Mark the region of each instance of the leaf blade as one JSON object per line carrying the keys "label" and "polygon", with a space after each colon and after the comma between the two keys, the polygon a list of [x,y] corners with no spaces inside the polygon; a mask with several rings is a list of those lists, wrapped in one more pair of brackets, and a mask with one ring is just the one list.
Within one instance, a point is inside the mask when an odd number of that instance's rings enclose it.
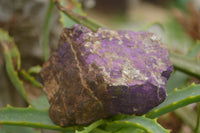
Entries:
{"label": "leaf blade", "polygon": [[13,60],[16,56],[17,64],[17,69],[20,69],[20,55],[18,49],[15,44],[12,38],[10,37],[9,36],[7,32],[0,29],[0,43],[3,47],[4,56],[6,63],[6,70],[9,77],[12,83],[17,90],[28,103],[29,101],[27,95],[23,86],[23,84],[21,80],[19,79],[17,71],[16,72],[15,67],[13,63]]}
{"label": "leaf blade", "polygon": [[[77,2],[77,0],[72,0],[71,2],[75,5],[77,13],[76,14],[73,10],[66,7],[64,6],[66,5],[62,5],[64,4],[62,3],[67,1],[60,0],[62,1],[56,0],[54,0],[55,5],[57,6],[60,11],[61,11],[72,20],[75,22],[79,24],[81,24],[89,28],[94,31],[98,29],[100,26],[101,28],[101,26],[89,18],[87,17],[86,16],[83,12],[81,8],[80,3]],[[65,4],[67,3],[63,3]]]}
{"label": "leaf blade", "polygon": [[54,124],[51,120],[48,115],[48,110],[41,110],[35,109],[31,107],[25,108],[16,108],[9,106],[6,108],[4,108],[0,109],[0,124],[5,125],[25,126],[32,127],[41,128],[57,130],[66,131],[73,131],[78,127],[73,127],[63,128]]}
{"label": "leaf blade", "polygon": [[110,123],[107,124],[113,126],[114,123],[114,126],[121,126],[122,128],[127,127],[133,127],[144,130],[145,132],[152,133],[168,133],[169,131],[165,129],[159,124],[155,121],[157,120],[150,119],[142,116],[130,116],[123,119],[119,120],[112,121],[114,122]]}
{"label": "leaf blade", "polygon": [[34,128],[26,127],[15,126],[9,125],[4,125],[0,128],[0,132],[3,133],[40,133],[42,132],[32,129]]}
{"label": "leaf blade", "polygon": [[150,112],[146,114],[146,117],[150,118],[154,118],[158,117],[163,114],[170,112],[176,109],[187,105],[195,102],[199,102],[200,100],[200,85],[197,85],[193,84],[183,89],[177,89],[170,93],[164,102],[150,111]]}

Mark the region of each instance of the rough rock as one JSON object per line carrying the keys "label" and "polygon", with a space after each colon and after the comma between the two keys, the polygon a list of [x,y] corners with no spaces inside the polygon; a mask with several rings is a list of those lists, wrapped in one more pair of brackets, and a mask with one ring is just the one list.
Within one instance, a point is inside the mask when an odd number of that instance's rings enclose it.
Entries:
{"label": "rough rock", "polygon": [[174,67],[169,60],[169,55],[167,50],[160,40],[155,34],[147,32],[119,31],[111,30],[104,28],[99,28],[97,31],[93,32],[89,29],[81,25],[76,25],[71,28],[65,28],[61,34],[61,36],[58,49],[43,66],[41,73],[44,83],[44,90],[46,93],[51,106],[49,112],[51,118],[57,125],[66,126],[78,124],[89,124],[101,118],[104,118],[119,114],[132,114],[141,115],[147,113],[149,110],[163,102],[166,97],[166,92],[165,88],[167,80]]}

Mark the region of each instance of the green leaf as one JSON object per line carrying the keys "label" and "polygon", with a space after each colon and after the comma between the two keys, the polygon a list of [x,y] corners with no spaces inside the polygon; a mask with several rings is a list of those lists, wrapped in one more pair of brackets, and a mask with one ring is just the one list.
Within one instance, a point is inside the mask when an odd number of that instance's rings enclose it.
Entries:
{"label": "green leaf", "polygon": [[134,127],[127,127],[125,128],[126,127],[122,128],[118,131],[115,133],[144,133],[144,130],[138,129]]}
{"label": "green leaf", "polygon": [[197,41],[189,50],[188,54],[186,54],[190,57],[191,57],[195,58],[197,55],[198,57],[198,55],[200,52],[200,41]]}
{"label": "green leaf", "polygon": [[[68,27],[73,25],[74,23],[75,22],[79,24],[81,24],[89,28],[94,31],[98,29],[100,26],[101,28],[101,26],[92,20],[86,17],[86,16],[85,12],[84,14],[81,8],[81,4],[76,0],[72,0],[70,1],[71,3],[75,7],[74,9],[70,9],[67,7],[66,6],[68,1],[60,0],[54,0],[54,2],[58,8],[58,9],[62,11],[62,12],[63,13],[68,17],[66,17],[62,14],[61,15],[61,21],[64,25],[63,24],[64,28],[66,26]],[[74,21],[72,21],[70,22],[68,18],[69,18]]]}
{"label": "green leaf", "polygon": [[60,21],[63,27],[67,27],[67,28],[71,27],[75,24],[77,23],[71,19],[66,15],[62,12],[60,12],[60,17],[61,15],[60,20]]}
{"label": "green leaf", "polygon": [[153,118],[155,118],[161,116],[161,115],[172,111],[176,109],[187,105],[195,102],[199,102],[200,100],[200,85],[197,85],[193,84],[183,89],[176,89],[168,95],[165,101],[161,104],[153,109],[148,113],[147,112],[146,117]]}
{"label": "green leaf", "polygon": [[9,107],[0,109],[0,124],[2,125],[6,125],[25,126],[39,128],[51,129],[65,131],[73,131],[79,127],[71,127],[63,128],[59,126],[54,124],[51,120],[48,115],[48,110],[38,110],[31,107],[25,108],[15,108],[8,106]]}
{"label": "green leaf", "polygon": [[43,88],[43,85],[37,81],[36,80],[36,79],[24,70],[21,70],[20,73],[25,79],[32,83],[33,86],[34,84],[34,86],[39,88]]}
{"label": "green leaf", "polygon": [[168,94],[174,90],[176,88],[181,88],[185,83],[188,79],[189,77],[190,76],[184,73],[179,71],[175,71],[175,72],[171,74],[170,78],[168,79],[166,89]]}
{"label": "green leaf", "polygon": [[[78,126],[63,128],[59,126],[54,124],[50,119],[48,115],[48,110],[41,110],[35,109],[31,107],[25,108],[15,108],[8,106],[9,107],[0,109],[0,125],[4,125],[25,126],[39,128],[51,129],[65,131],[66,133],[69,132],[73,132],[78,129],[83,129],[83,127],[79,126],[78,128]],[[141,129],[149,133],[155,131],[154,133],[160,132],[159,133],[169,132],[163,128],[154,120],[143,117],[137,116],[130,116],[128,117],[120,120],[116,120],[112,122],[106,122],[107,126],[118,127],[122,127],[119,131],[123,128],[125,128],[121,131],[128,130],[129,130],[134,127],[140,129],[141,131]],[[76,131],[79,133],[87,133],[91,131],[97,131],[101,133],[109,133],[109,131],[105,131],[97,128],[99,126],[103,124],[105,124],[105,120],[100,120],[93,123],[81,131]]]}
{"label": "green leaf", "polygon": [[[9,77],[12,83],[17,90],[28,103],[39,109],[45,109],[49,107],[49,105],[46,97],[43,93],[37,100],[36,98],[28,97],[24,87],[23,81],[21,81],[18,75],[18,71],[20,70],[15,70],[15,62],[17,62],[17,65],[19,68],[20,64],[20,55],[18,50],[12,38],[10,38],[6,32],[0,29],[0,43],[3,47],[4,52],[4,56],[6,63],[6,70]],[[43,86],[39,83],[30,75],[23,70],[22,69],[21,74],[25,76],[26,80],[27,79],[36,86],[42,88]],[[18,61],[15,61],[16,60]]]}
{"label": "green leaf", "polygon": [[[178,88],[178,89],[185,86],[186,82],[187,83],[190,76],[187,74],[183,72],[179,71],[176,71],[172,74],[171,75],[169,79],[168,78],[166,89],[167,89],[167,93],[169,93],[175,89],[173,88]],[[190,49],[187,55],[187,58],[194,58],[199,54],[200,48],[200,42],[196,41],[198,42],[192,47]],[[182,67],[184,67],[183,65]]]}
{"label": "green leaf", "polygon": [[29,67],[28,73],[30,74],[34,74],[32,73],[36,74],[40,73],[41,69],[42,69],[41,66],[37,65],[38,66],[32,66],[30,69]]}
{"label": "green leaf", "polygon": [[[60,20],[60,21],[63,26],[64,27],[68,27],[68,28],[73,26],[73,25],[77,23],[66,15],[64,14],[66,13],[60,12],[60,17],[61,15]],[[82,10],[81,6],[82,5],[75,0],[70,1],[73,3],[75,7],[74,6],[73,12],[81,15],[85,15]],[[62,3],[66,5],[69,3]]]}
{"label": "green leaf", "polygon": [[0,42],[4,49],[7,48],[8,51],[10,52],[11,58],[16,60],[16,67],[17,65],[16,69],[19,70],[21,66],[21,60],[19,51],[14,42],[14,39],[9,36],[7,31],[5,31],[1,29],[0,30]]}
{"label": "green leaf", "polygon": [[111,133],[113,132],[106,131],[102,129],[98,128],[93,129],[90,133]]}
{"label": "green leaf", "polygon": [[[143,117],[144,116],[130,116],[128,117],[120,120],[116,120],[112,122],[109,122],[107,123],[108,127],[107,129],[115,129],[119,130],[120,127],[120,129],[123,128],[128,128],[126,127],[137,128],[143,130],[148,133],[169,133],[169,131],[165,129],[156,122],[156,120],[151,119]],[[116,132],[115,130],[114,132]]]}
{"label": "green leaf", "polygon": [[84,127],[84,130],[80,131],[77,130],[76,133],[88,133],[99,126],[105,123],[104,120],[100,119],[102,120],[99,120],[93,123],[87,127]]}
{"label": "green leaf", "polygon": [[170,53],[170,60],[173,64],[176,69],[184,72],[190,75],[194,76],[198,78],[200,78],[200,62],[197,62],[199,61],[193,59],[186,56],[180,55],[174,53]]}
{"label": "green leaf", "polygon": [[46,94],[44,94],[44,93],[41,89],[42,93],[41,91],[41,96],[35,99],[31,99],[31,104],[34,108],[42,110],[49,109],[50,106],[48,101],[47,98]]}
{"label": "green leaf", "polygon": [[0,133],[41,133],[41,132],[29,127],[14,126],[8,125],[2,125],[2,127],[0,129]]}
{"label": "green leaf", "polygon": [[60,17],[61,15],[60,20],[60,21],[63,27],[65,27],[69,28],[76,24],[76,22],[71,19],[66,15],[62,12],[60,12]]}
{"label": "green leaf", "polygon": [[26,94],[22,81],[19,79],[17,71],[15,70],[14,61],[13,63],[14,59],[18,60],[16,61],[17,63],[17,67],[19,70],[20,66],[20,55],[18,50],[12,38],[9,37],[7,32],[6,32],[2,30],[0,30],[0,44],[3,46],[4,56],[6,63],[6,70],[9,77],[11,81],[14,86],[27,102],[29,102],[29,101]]}

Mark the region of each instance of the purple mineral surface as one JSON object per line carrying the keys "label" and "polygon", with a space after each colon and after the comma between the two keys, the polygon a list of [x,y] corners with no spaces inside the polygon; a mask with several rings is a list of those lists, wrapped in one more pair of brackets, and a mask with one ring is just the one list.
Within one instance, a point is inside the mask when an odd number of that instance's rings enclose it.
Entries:
{"label": "purple mineral surface", "polygon": [[[87,124],[99,119],[119,114],[132,114],[141,115],[146,113],[151,109],[164,101],[166,97],[166,92],[165,88],[167,80],[173,70],[172,64],[169,60],[169,55],[167,50],[161,42],[160,38],[154,34],[149,32],[117,31],[104,28],[100,28],[94,32],[87,28],[81,25],[76,25],[71,28],[65,28],[62,33],[58,49],[44,65],[41,74],[44,81],[44,91],[47,93],[48,99],[51,105],[50,112],[50,116],[55,123],[63,126],[77,124]],[[56,117],[55,114],[59,114]]]}

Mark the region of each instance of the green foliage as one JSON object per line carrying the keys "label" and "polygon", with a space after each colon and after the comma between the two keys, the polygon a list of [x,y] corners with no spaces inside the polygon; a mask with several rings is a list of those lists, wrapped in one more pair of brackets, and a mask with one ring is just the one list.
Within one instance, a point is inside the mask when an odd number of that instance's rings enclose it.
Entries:
{"label": "green foliage", "polygon": [[21,70],[20,73],[25,79],[29,81],[35,86],[41,88],[43,88],[43,85],[35,80],[36,79],[24,70]]}
{"label": "green foliage", "polygon": [[[6,70],[9,77],[12,83],[17,90],[28,103],[36,108],[43,109],[45,109],[49,107],[49,105],[47,99],[45,95],[41,95],[40,97],[36,98],[34,98],[28,97],[24,87],[23,81],[19,78],[19,73],[20,71],[15,69],[15,66],[17,66],[18,69],[20,65],[20,55],[18,50],[12,38],[10,38],[6,32],[2,30],[0,30],[0,42],[3,47],[4,52],[4,56],[6,64]],[[43,86],[39,83],[31,76],[23,70],[24,71],[21,71],[21,74],[25,76],[25,78],[38,87],[42,87]],[[15,65],[15,62],[17,62],[17,64]]]}
{"label": "green foliage", "polygon": [[5,108],[0,109],[0,124],[5,125],[12,125],[16,126],[18,125],[39,128],[51,129],[64,131],[71,132],[76,130],[76,133],[87,133],[94,130],[101,125],[105,125],[105,130],[100,129],[96,129],[102,132],[109,132],[118,130],[118,133],[121,129],[124,132],[129,130],[133,127],[135,131],[137,131],[141,132],[143,130],[146,132],[150,133],[154,133],[158,132],[159,133],[163,133],[168,132],[168,131],[160,126],[155,120],[143,117],[137,116],[128,116],[122,119],[112,121],[100,120],[93,123],[87,127],[80,127],[82,126],[76,127],[71,127],[63,128],[54,124],[51,120],[48,115],[48,110],[39,110],[32,107],[24,108],[17,108],[9,106]]}
{"label": "green foliage", "polygon": [[[189,75],[184,72],[179,71],[175,71],[175,72],[171,74],[170,78],[168,79],[166,89],[167,89],[167,93],[169,93],[175,89],[173,88],[179,88],[177,89],[181,88],[185,87],[185,86],[187,83],[190,77]],[[192,57],[194,59],[192,60],[198,64],[199,62],[200,61],[196,60],[195,59],[198,54],[200,50],[200,43],[198,40],[189,50],[187,54],[187,58],[190,58],[190,61]]]}
{"label": "green foliage", "polygon": [[[169,131],[165,129],[156,122],[156,120],[150,119],[145,117],[139,116],[131,116],[124,118],[124,119],[112,121],[113,122],[108,123],[108,125],[107,129],[111,129],[112,130],[118,129],[118,133],[119,131],[119,130],[123,129],[123,132],[130,130],[130,128],[140,129],[142,129],[137,131],[139,131],[143,130],[148,133],[168,133]],[[115,130],[114,132],[116,132]]]}
{"label": "green foliage", "polygon": [[32,128],[28,127],[13,126],[9,125],[2,125],[2,127],[0,129],[0,133],[41,133],[38,129],[38,131]]}
{"label": "green foliage", "polygon": [[38,74],[41,70],[41,66],[37,65],[38,66],[34,66],[30,68],[29,67],[28,73],[31,74]]}
{"label": "green foliage", "polygon": [[[23,97],[27,102],[28,100],[22,81],[18,78],[18,74],[16,70],[15,71],[15,66],[17,66],[18,71],[20,68],[20,55],[18,49],[15,44],[12,38],[9,37],[8,33],[2,30],[0,30],[0,42],[3,47],[5,62],[6,60],[6,70],[9,77],[12,83],[18,91]],[[17,61],[17,65],[16,63]]]}
{"label": "green foliage", "polygon": [[122,128],[115,133],[144,133],[144,130],[133,128],[135,127],[127,127],[125,128],[126,127]]}
{"label": "green foliage", "polygon": [[180,55],[174,53],[170,53],[170,60],[173,64],[175,68],[188,74],[194,76],[198,78],[200,78],[200,62],[197,60],[195,60],[186,56]]}
{"label": "green foliage", "polygon": [[107,131],[106,131],[99,128],[97,128],[93,129],[90,133],[112,133]]}
{"label": "green foliage", "polygon": [[[176,69],[183,71],[175,71],[168,81],[167,88],[168,95],[165,101],[161,104],[150,111],[150,112],[143,116],[125,116],[123,115],[115,116],[109,119],[101,119],[87,126],[77,126],[64,128],[54,124],[49,117],[48,112],[49,104],[46,95],[42,92],[40,96],[36,98],[30,98],[24,88],[24,84],[18,75],[20,74],[23,78],[36,87],[40,88],[44,87],[30,74],[38,74],[42,70],[40,66],[31,67],[27,72],[24,70],[20,70],[21,61],[20,58],[20,54],[15,44],[13,39],[9,37],[8,33],[0,29],[0,43],[3,47],[7,73],[13,85],[27,102],[30,106],[26,108],[20,108],[12,107],[0,108],[0,133],[15,132],[38,133],[40,132],[32,128],[42,128],[62,131],[66,133],[76,132],[77,133],[114,133],[112,132],[121,133],[166,133],[170,131],[165,129],[154,119],[164,114],[194,102],[200,102],[200,85],[193,84],[185,88],[185,84],[188,80],[190,74],[200,78],[200,62],[194,59],[187,58],[189,57],[196,57],[200,48],[200,44],[198,41],[194,46],[194,43],[188,36],[184,34],[183,30],[177,22],[174,20],[167,25],[171,28],[170,34],[171,32],[170,38],[176,38],[181,45],[179,47],[186,45],[190,48],[187,56],[182,56],[172,53],[170,58]],[[64,27],[70,27],[76,23],[82,24],[92,30],[95,30],[101,26],[88,19],[82,10],[81,5],[75,0],[61,2],[56,3],[59,0],[50,0],[45,20],[43,38],[44,38],[43,43],[44,60],[47,60],[49,56],[49,44],[48,46],[50,21],[54,5],[53,1],[61,11],[61,22]],[[73,4],[74,9],[59,8],[61,6],[70,4]],[[199,123],[200,119],[197,119],[197,122],[195,131],[198,132]],[[164,29],[161,23],[153,23],[159,26]],[[198,116],[200,116],[200,106],[198,109]],[[173,88],[183,88],[178,90]]]}
{"label": "green foliage", "polygon": [[[55,2],[58,8],[62,11],[61,15],[61,19],[60,19],[62,24],[63,24],[64,27],[68,27],[74,25],[76,23],[82,24],[83,25],[89,28],[94,31],[100,27],[100,25],[95,22],[94,21],[94,20],[89,19],[91,18],[86,17],[86,16],[85,12],[84,14],[81,8],[81,4],[77,2],[77,0],[66,1],[62,0],[61,1],[60,3],[58,0],[55,0]],[[73,4],[75,8],[74,9],[70,9],[63,7],[63,5],[67,5],[68,3],[66,2],[70,2],[70,4]],[[70,19],[72,20],[69,20]]]}
{"label": "green foliage", "polygon": [[[75,23],[76,25],[76,22],[68,17],[67,15],[64,14],[66,13],[60,12],[61,18],[60,16],[60,21],[63,26],[64,27],[68,27],[68,28],[74,25]],[[82,5],[75,0],[70,1],[75,5],[74,9],[72,9],[73,12],[78,14],[85,15],[82,10],[81,6]],[[64,4],[66,5],[70,3],[65,3],[68,1],[64,1],[66,2],[61,4],[65,5]]]}
{"label": "green foliage", "polygon": [[43,110],[49,109],[50,106],[48,102],[46,94],[43,93],[45,92],[42,92],[40,97],[33,99],[31,99],[31,104],[34,108],[38,109]]}
{"label": "green foliage", "polygon": [[175,71],[174,74],[173,72],[167,82],[167,87],[166,85],[167,92],[168,94],[176,88],[180,88],[184,86],[184,85],[187,81],[189,77],[188,75],[184,73],[179,71]]}
{"label": "green foliage", "polygon": [[187,105],[195,102],[199,102],[200,100],[200,85],[197,85],[193,84],[183,89],[176,89],[170,93],[169,94],[166,99],[163,103],[156,107],[148,113],[147,112],[146,117],[153,118],[155,118],[160,116],[164,114],[172,111],[176,109]]}
{"label": "green foliage", "polygon": [[76,131],[76,133],[88,133],[96,128],[101,125],[104,124],[104,120],[99,120],[93,123],[87,127],[84,127],[84,130],[80,131]]}
{"label": "green foliage", "polygon": [[198,54],[200,50],[200,41],[197,41],[189,50],[188,54],[187,54],[189,57],[196,58],[196,57]]}
{"label": "green foliage", "polygon": [[71,131],[75,129],[73,128],[63,128],[54,124],[51,120],[48,115],[48,110],[41,110],[35,109],[31,107],[25,108],[16,108],[9,106],[7,106],[7,108],[0,109],[0,123],[4,125],[4,124],[9,125],[18,125],[32,127],[41,128],[50,129],[66,131]]}

